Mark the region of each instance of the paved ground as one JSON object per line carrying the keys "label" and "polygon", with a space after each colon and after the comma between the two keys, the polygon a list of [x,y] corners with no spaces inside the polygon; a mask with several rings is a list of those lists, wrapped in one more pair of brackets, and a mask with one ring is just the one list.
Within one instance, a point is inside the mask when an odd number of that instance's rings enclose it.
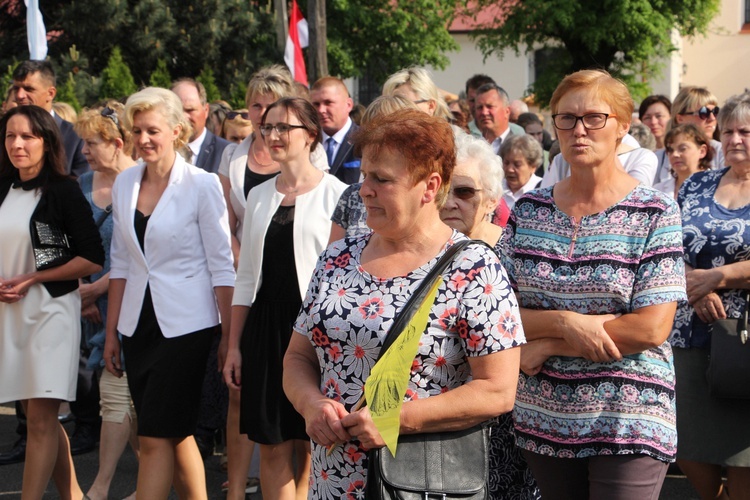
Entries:
{"label": "paved ground", "polygon": [[[111,487],[110,499],[122,499],[131,493],[135,487],[135,479],[137,472],[137,463],[133,454],[128,449],[121,460]],[[0,466],[0,500],[19,500],[22,481],[23,464]],[[659,500],[698,500],[698,497],[683,476],[668,476]],[[4,451],[10,448],[15,440],[15,420],[12,405],[0,405],[0,450]],[[79,480],[85,490],[92,484],[97,471],[98,461],[98,452],[73,457]],[[207,488],[210,500],[220,500],[225,497],[220,491],[220,485],[226,478],[219,468],[219,456],[215,455],[206,461]],[[58,499],[54,486],[50,484],[45,500]],[[248,497],[252,500],[261,500],[263,496],[259,493]],[[170,498],[177,499],[174,493]]]}

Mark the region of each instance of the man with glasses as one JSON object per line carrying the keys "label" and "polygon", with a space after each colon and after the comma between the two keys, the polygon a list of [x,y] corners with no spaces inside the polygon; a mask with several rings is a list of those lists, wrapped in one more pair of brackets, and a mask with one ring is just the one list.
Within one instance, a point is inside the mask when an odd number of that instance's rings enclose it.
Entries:
{"label": "man with glasses", "polygon": [[331,174],[347,184],[359,183],[360,171],[360,159],[355,156],[353,145],[349,139],[359,127],[351,121],[349,114],[353,106],[353,102],[343,81],[333,77],[323,77],[314,83],[311,89],[311,101],[318,114],[323,132],[323,146],[326,153]]}
{"label": "man with glasses", "polygon": [[178,80],[172,84],[171,89],[182,100],[183,112],[193,128],[188,145],[192,157],[188,162],[208,172],[217,173],[223,152],[229,142],[222,138],[218,137],[206,128],[206,124],[209,114],[209,107],[204,86],[198,81],[188,78]]}
{"label": "man with glasses", "polygon": [[56,93],[56,78],[54,70],[48,61],[28,60],[18,65],[12,75],[13,84],[11,90],[15,95],[15,100],[18,105],[36,105],[51,113],[59,127],[62,136],[67,162],[67,173],[77,177],[91,170],[82,152],[83,142],[73,129],[73,125],[54,113],[52,106]]}

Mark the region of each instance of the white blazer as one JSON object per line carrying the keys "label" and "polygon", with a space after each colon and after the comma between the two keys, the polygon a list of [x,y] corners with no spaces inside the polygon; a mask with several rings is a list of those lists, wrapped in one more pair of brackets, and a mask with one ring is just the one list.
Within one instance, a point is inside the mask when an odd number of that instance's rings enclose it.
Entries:
{"label": "white blazer", "polygon": [[144,242],[145,255],[141,250],[134,228],[134,217],[145,164],[140,164],[124,171],[117,178],[112,189],[112,201],[114,226],[111,249],[111,279],[125,279],[126,283],[117,330],[124,336],[132,336],[139,320],[146,287],[150,287],[156,318],[164,336],[172,338],[217,325],[220,319],[213,287],[233,286],[235,277],[226,205],[218,177],[189,164],[178,154],[170,174],[169,183],[157,204],[148,222]]}
{"label": "white blazer", "polygon": [[[341,195],[348,186],[330,174],[324,174],[320,183],[312,190],[296,197],[293,227],[294,256],[300,295],[304,298],[319,256],[326,247],[330,235],[331,225],[331,217]],[[261,273],[265,236],[272,219],[285,196],[276,190],[276,178],[267,181],[252,189],[249,194],[244,218],[243,241],[240,251],[239,263],[232,305],[252,306],[262,281]]]}
{"label": "white blazer", "polygon": [[[237,145],[231,144],[224,149],[218,173],[229,179],[230,183],[229,202],[237,218],[237,226],[234,230],[234,234],[241,243],[246,203],[244,192],[244,187],[248,156],[253,140],[252,133]],[[311,163],[317,168],[324,171],[328,170],[327,156],[322,145],[318,144],[316,148],[310,155]]]}

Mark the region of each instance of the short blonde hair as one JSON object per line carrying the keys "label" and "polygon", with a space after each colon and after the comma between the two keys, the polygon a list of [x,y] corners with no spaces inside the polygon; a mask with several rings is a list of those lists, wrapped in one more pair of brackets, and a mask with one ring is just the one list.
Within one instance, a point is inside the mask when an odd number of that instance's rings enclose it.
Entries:
{"label": "short blonde hair", "polygon": [[434,101],[436,105],[435,116],[449,120],[452,116],[445,101],[440,95],[439,91],[430,74],[426,69],[418,67],[410,67],[399,71],[390,76],[383,86],[383,95],[391,96],[394,95],[395,90],[404,85],[408,84],[412,91],[421,99],[430,100]]}
{"label": "short blonde hair", "polygon": [[281,98],[294,96],[297,94],[292,76],[288,69],[280,65],[273,65],[261,69],[253,74],[248,84],[245,99],[246,107],[249,107],[252,98],[258,95],[272,95],[277,100]]}
{"label": "short blonde hair", "polygon": [[74,124],[77,119],[77,113],[75,109],[70,104],[63,102],[55,101],[52,105],[53,111],[58,115],[64,120]]}
{"label": "short blonde hair", "polygon": [[173,143],[176,151],[187,144],[193,128],[184,116],[181,99],[173,92],[164,88],[154,87],[146,87],[128,98],[124,111],[123,122],[123,128],[132,133],[134,116],[140,112],[153,110],[162,113],[170,127],[181,126],[181,131]]}
{"label": "short blonde hair", "polygon": [[360,126],[368,123],[378,116],[390,114],[401,109],[417,109],[416,105],[410,100],[400,95],[382,95],[375,99],[366,109],[361,118]]}
{"label": "short blonde hair", "polygon": [[597,97],[604,101],[612,110],[618,123],[622,125],[627,125],[631,124],[634,105],[632,97],[626,85],[620,80],[611,76],[608,72],[601,70],[581,70],[566,76],[556,88],[550,101],[550,108],[553,114],[558,113],[558,105],[563,96],[571,92],[582,90],[593,91]]}
{"label": "short blonde hair", "polygon": [[706,87],[691,86],[687,86],[682,88],[673,101],[671,109],[671,118],[668,123],[667,128],[667,132],[678,125],[676,118],[679,115],[691,112],[704,106],[711,105],[718,106],[718,99]]}
{"label": "short blonde hair", "polygon": [[[123,141],[124,145],[123,149],[125,153],[129,155],[132,150],[132,134],[122,126],[124,115],[124,106],[120,103],[111,99],[103,106],[83,110],[74,126],[74,130],[83,140],[87,140],[97,136],[107,142],[112,142],[119,138]],[[108,111],[102,114],[103,110],[110,109],[112,114]]]}

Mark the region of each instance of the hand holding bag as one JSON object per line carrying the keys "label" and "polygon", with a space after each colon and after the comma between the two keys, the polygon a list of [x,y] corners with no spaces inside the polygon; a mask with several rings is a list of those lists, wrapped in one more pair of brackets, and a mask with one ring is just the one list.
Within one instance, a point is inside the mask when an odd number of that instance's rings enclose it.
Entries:
{"label": "hand holding bag", "polygon": [[711,396],[716,398],[737,399],[750,399],[750,342],[748,342],[748,310],[750,306],[750,291],[744,294],[745,308],[740,319],[730,319],[718,320],[712,324],[711,347],[708,370],[706,374]]}
{"label": "hand holding bag", "polygon": [[[464,430],[415,434],[399,436],[397,456],[393,457],[386,447],[370,450],[368,454],[367,500],[424,500],[432,498],[443,500],[477,500],[487,498],[488,464],[488,428],[482,424]],[[471,243],[483,243],[479,241],[462,241],[449,248],[425,278],[406,304],[386,336],[379,357],[391,346],[420,308],[434,305],[424,301],[428,290],[435,280],[448,266],[458,252]]]}

